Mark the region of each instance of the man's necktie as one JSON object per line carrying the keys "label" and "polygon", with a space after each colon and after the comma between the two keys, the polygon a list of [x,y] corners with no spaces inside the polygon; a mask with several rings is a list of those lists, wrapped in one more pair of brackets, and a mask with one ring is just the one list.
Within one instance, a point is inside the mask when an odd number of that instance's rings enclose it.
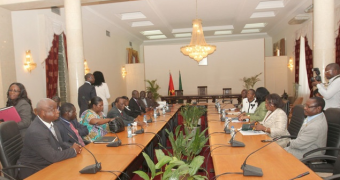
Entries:
{"label": "man's necktie", "polygon": [[139,105],[138,100],[135,100],[137,104],[138,105],[140,110],[141,110],[141,106]]}
{"label": "man's necktie", "polygon": [[86,146],[85,145],[81,137],[78,132],[78,130],[74,127],[72,123],[70,123],[70,127],[72,130],[72,132],[73,130],[76,135],[78,139],[78,141],[82,146]]}
{"label": "man's necktie", "polygon": [[58,141],[59,141],[56,134],[55,130],[52,124],[51,123],[50,130],[54,136],[57,140]]}

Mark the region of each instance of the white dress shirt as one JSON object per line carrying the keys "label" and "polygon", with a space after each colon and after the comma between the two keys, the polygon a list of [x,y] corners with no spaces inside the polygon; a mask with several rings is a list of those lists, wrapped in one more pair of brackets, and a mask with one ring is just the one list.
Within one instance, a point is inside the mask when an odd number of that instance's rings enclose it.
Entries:
{"label": "white dress shirt", "polygon": [[327,88],[323,83],[317,84],[317,87],[319,92],[323,97],[325,101],[325,106],[324,110],[328,109],[329,108],[340,108],[340,75],[337,75],[329,80],[329,84]]}
{"label": "white dress shirt", "polygon": [[243,101],[243,106],[241,112],[252,113],[254,113],[258,105],[257,106],[256,98],[254,98],[254,100],[250,102],[249,103],[248,98],[244,98]]}

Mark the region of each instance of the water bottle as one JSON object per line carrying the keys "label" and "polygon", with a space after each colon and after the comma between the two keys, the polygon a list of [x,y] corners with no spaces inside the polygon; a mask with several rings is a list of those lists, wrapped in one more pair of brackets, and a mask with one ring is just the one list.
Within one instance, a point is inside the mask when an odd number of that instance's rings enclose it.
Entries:
{"label": "water bottle", "polygon": [[219,115],[221,112],[221,108],[222,107],[218,106],[218,111]]}
{"label": "water bottle", "polygon": [[225,126],[228,130],[229,128],[229,122],[228,118],[225,118],[224,128]]}
{"label": "water bottle", "polygon": [[162,111],[163,115],[166,113],[164,106]]}
{"label": "water bottle", "polygon": [[156,119],[157,115],[157,109],[155,107],[154,112],[154,116]]}
{"label": "water bottle", "polygon": [[132,131],[131,124],[128,124],[127,128],[128,138],[131,138],[132,136]]}
{"label": "water bottle", "polygon": [[147,123],[147,119],[145,114],[144,116],[143,121],[146,125]]}
{"label": "water bottle", "polygon": [[226,115],[225,109],[222,109],[222,118],[225,119]]}
{"label": "water bottle", "polygon": [[231,126],[230,134],[233,140],[235,137],[235,131],[234,126]]}

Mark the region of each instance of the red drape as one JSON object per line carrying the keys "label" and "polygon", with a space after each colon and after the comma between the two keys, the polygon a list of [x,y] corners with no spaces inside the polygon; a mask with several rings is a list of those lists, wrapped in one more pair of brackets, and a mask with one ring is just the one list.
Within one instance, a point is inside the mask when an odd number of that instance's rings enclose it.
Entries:
{"label": "red drape", "polygon": [[45,60],[46,80],[46,93],[48,98],[52,98],[55,94],[56,95],[58,84],[58,60],[59,40],[59,36],[55,34],[52,42],[52,46],[49,52],[49,54],[47,58]]}
{"label": "red drape", "polygon": [[295,83],[299,83],[299,68],[300,52],[300,38],[296,40],[295,45]]}
{"label": "red drape", "polygon": [[307,73],[309,89],[310,89],[310,97],[312,97],[313,93],[313,88],[312,84],[311,79],[313,76],[313,70],[312,72],[313,64],[313,52],[310,48],[310,46],[309,46],[307,37],[305,37],[305,49],[306,63]]}

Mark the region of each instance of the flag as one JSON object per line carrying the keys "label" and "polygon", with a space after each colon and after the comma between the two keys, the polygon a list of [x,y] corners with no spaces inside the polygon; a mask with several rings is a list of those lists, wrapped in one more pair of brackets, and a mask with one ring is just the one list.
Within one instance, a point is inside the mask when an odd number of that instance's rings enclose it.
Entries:
{"label": "flag", "polygon": [[169,82],[168,91],[168,95],[171,96],[175,95],[175,92],[172,78],[171,73],[169,73],[170,75]]}
{"label": "flag", "polygon": [[179,90],[183,90],[182,87],[181,74],[179,70]]}

